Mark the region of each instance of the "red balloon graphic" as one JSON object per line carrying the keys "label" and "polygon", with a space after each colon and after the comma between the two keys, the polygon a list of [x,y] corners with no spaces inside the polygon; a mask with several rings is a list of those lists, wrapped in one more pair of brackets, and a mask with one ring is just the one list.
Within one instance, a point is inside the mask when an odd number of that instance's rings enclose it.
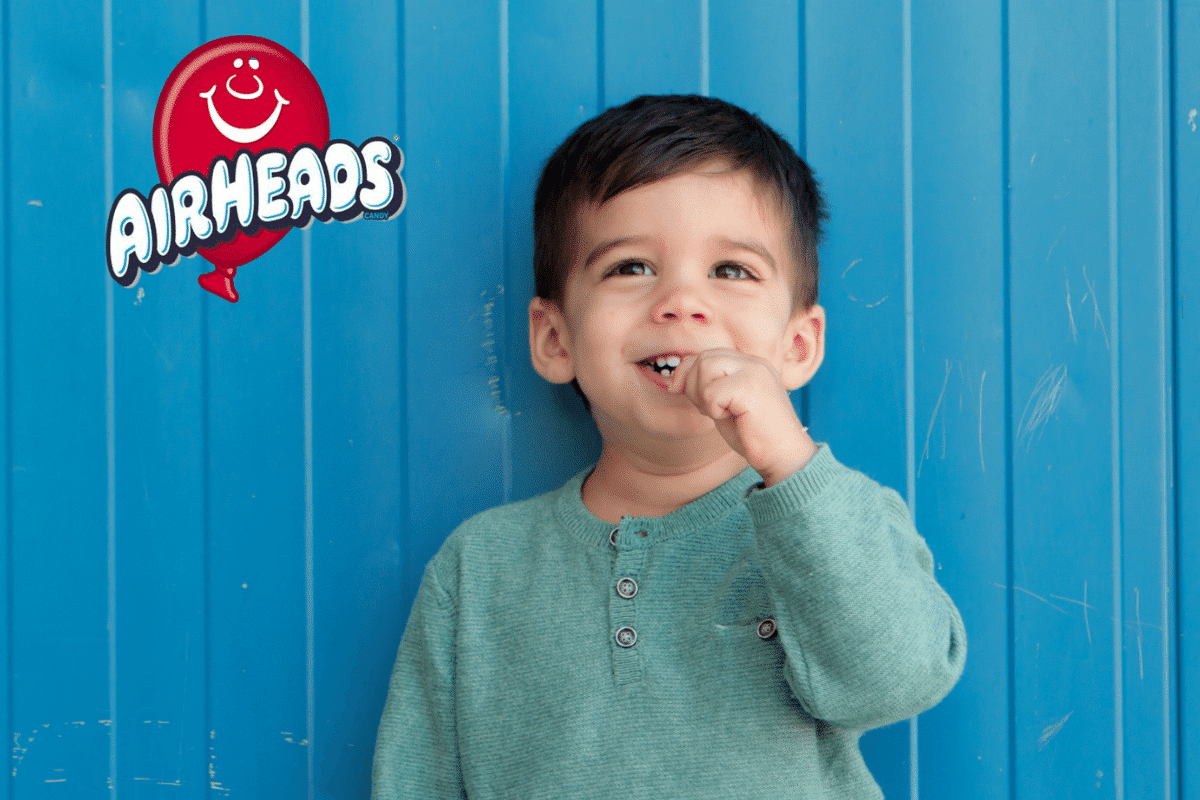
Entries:
{"label": "red balloon graphic", "polygon": [[[325,99],[312,73],[294,54],[273,41],[253,36],[230,36],[208,42],[187,55],[172,71],[158,100],[154,123],[154,151],[160,179],[167,185],[178,175],[192,170],[206,176],[213,161],[221,155],[233,160],[237,152],[245,149],[255,154],[270,148],[290,152],[303,143],[322,149],[329,141],[329,121]],[[251,235],[239,230],[231,240],[198,251],[216,267],[213,271],[199,276],[199,284],[206,290],[235,303],[239,297],[232,282],[238,267],[262,255],[286,235],[289,229],[261,229]]]}

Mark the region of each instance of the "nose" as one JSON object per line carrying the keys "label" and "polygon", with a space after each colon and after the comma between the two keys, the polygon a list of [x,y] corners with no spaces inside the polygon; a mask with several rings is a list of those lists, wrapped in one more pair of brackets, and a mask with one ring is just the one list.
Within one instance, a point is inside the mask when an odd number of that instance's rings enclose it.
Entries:
{"label": "nose", "polygon": [[711,321],[711,312],[697,288],[686,282],[681,281],[663,287],[663,294],[652,308],[651,317],[654,322],[663,323],[689,319],[700,324],[706,324]]}

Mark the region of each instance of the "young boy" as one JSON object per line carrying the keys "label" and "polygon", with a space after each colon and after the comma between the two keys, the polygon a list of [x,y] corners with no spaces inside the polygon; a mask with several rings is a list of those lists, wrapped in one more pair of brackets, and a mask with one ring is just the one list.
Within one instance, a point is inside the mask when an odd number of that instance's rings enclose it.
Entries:
{"label": "young boy", "polygon": [[740,108],[701,96],[641,97],[583,124],[550,157],[537,189],[534,212],[536,297],[529,306],[531,355],[537,372],[554,383],[575,382],[604,441],[598,464],[552,493],[476,515],[454,531],[425,572],[396,661],[375,752],[373,798],[657,798],[880,798],[857,747],[861,731],[903,719],[931,707],[949,691],[963,669],[966,644],[960,615],[932,575],[932,558],[898,495],[837,462],[827,446],[813,443],[787,395],[810,379],[822,361],[825,319],[817,300],[817,246],[824,205],[810,169],[772,129]]}

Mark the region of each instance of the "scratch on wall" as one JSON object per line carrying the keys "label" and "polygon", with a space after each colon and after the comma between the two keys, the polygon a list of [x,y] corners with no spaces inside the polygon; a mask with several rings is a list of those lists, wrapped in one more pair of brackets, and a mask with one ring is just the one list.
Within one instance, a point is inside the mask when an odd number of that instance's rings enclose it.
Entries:
{"label": "scratch on wall", "polygon": [[[1068,612],[1052,603],[1042,596],[1022,587],[1013,585],[1015,586],[1010,587],[1015,591],[1023,593],[1036,599],[1057,611],[1064,614],[1068,614]],[[1002,584],[991,582],[991,585],[1004,589],[1010,588]]]}
{"label": "scratch on wall", "polygon": [[1135,601],[1136,639],[1138,655],[1139,679],[1144,680],[1143,643],[1143,624],[1140,618],[1140,592],[1137,586],[1134,587]]}
{"label": "scratch on wall", "polygon": [[1066,304],[1068,312],[1069,325],[1072,335],[1073,341],[1077,342],[1077,329],[1073,314],[1069,281],[1068,277],[1065,282],[1066,284]]}
{"label": "scratch on wall", "polygon": [[1060,719],[1044,728],[1042,733],[1038,740],[1038,747],[1039,751],[1043,750],[1049,743],[1062,729],[1073,713],[1073,710]]}
{"label": "scratch on wall", "polygon": [[986,468],[984,459],[983,438],[983,391],[984,381],[986,377],[986,370],[982,370],[979,389],[978,429],[978,442],[981,467],[981,471],[986,473]]}
{"label": "scratch on wall", "polygon": [[[853,302],[859,302],[864,303],[866,308],[873,308],[878,306],[884,302],[891,294],[886,294],[878,300],[872,302],[868,302],[855,296],[847,290],[847,298]],[[862,257],[852,261],[843,272],[841,276],[844,284],[847,275],[854,267],[863,261]]]}
{"label": "scratch on wall", "polygon": [[1192,131],[1195,132],[1197,129],[1196,119],[1198,110],[1194,108],[1189,111],[1188,116],[1188,123]]}
{"label": "scratch on wall", "polygon": [[1053,251],[1057,246],[1062,236],[1065,231],[1065,225],[1060,230],[1056,236],[1049,249],[1046,258],[1048,262]]}
{"label": "scratch on wall", "polygon": [[930,420],[920,462],[918,465],[917,476],[919,479],[923,464],[929,457],[929,446],[930,440],[940,409],[948,383],[951,371],[951,364],[949,358],[945,362],[945,374],[943,383]]}
{"label": "scratch on wall", "polygon": [[1094,283],[1088,277],[1086,269],[1086,265],[1082,265],[1082,272],[1091,297],[1094,310],[1094,327],[1099,327],[1105,342],[1106,349],[1110,349],[1110,346],[1102,316],[1101,316],[1098,303],[1098,296],[1095,290]]}
{"label": "scratch on wall", "polygon": [[1082,601],[1076,599],[1058,596],[1050,593],[1050,597],[1066,602],[1077,604],[1082,606],[1086,632],[1088,643],[1091,644],[1091,637],[1088,610],[1095,608],[1087,603],[1087,581],[1083,580],[1083,597]]}
{"label": "scratch on wall", "polygon": [[1035,386],[1026,405],[1017,428],[1018,434],[1018,443],[1023,439],[1028,453],[1035,435],[1039,440],[1050,418],[1055,412],[1062,399],[1062,387],[1068,373],[1066,364],[1056,367],[1052,365],[1042,376]]}

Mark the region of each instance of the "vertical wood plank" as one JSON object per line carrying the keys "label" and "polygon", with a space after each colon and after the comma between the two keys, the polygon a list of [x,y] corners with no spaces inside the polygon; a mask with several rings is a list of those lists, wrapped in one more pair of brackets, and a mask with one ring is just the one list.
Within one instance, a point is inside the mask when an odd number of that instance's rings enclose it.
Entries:
{"label": "vertical wood plank", "polygon": [[[0,663],[4,671],[3,694],[0,698],[0,728],[7,737],[14,731],[12,702],[14,695],[14,676],[12,670],[12,609],[11,605],[12,549],[13,538],[11,509],[12,489],[12,467],[11,434],[12,427],[10,366],[12,358],[10,299],[11,295],[12,189],[10,172],[12,156],[11,141],[11,122],[12,68],[10,38],[9,3],[0,3],[0,316],[0,390],[3,404],[0,431],[0,463],[4,470],[3,484],[0,488],[0,517],[4,538],[0,553]],[[12,796],[11,766],[0,781],[0,800],[9,800]]]}
{"label": "vertical wood plank", "polygon": [[1010,53],[1011,296],[1013,460],[1013,606],[1015,614],[1015,749],[1017,795],[1028,799],[1097,790],[1110,794],[1120,773],[1120,684],[1114,668],[1123,645],[1118,597],[1120,578],[1114,508],[1120,490],[1113,482],[1113,367],[1112,348],[1118,346],[1110,278],[1108,83],[1107,17],[1103,5],[1090,5],[1068,18],[1027,2],[1012,2],[1009,9]]}
{"label": "vertical wood plank", "polygon": [[617,106],[641,94],[700,93],[705,45],[701,38],[703,26],[700,16],[701,2],[686,4],[661,0],[604,0],[604,99],[606,107]]}
{"label": "vertical wood plank", "polygon": [[[308,691],[306,670],[305,455],[301,234],[293,231],[264,255],[239,270],[236,283],[242,299],[235,305],[211,296],[204,297],[207,331],[208,484],[210,641],[210,782],[216,796],[307,796],[307,737]],[[206,7],[208,39],[249,31],[272,40],[300,55],[300,4],[280,1],[264,3],[210,2]],[[192,271],[207,271],[208,266],[195,257]]]}
{"label": "vertical wood plank", "polygon": [[752,4],[738,3],[731,0],[709,0],[709,56],[710,94],[738,105],[758,115],[784,137],[803,155],[803,127],[800,11],[797,0],[773,0]]}
{"label": "vertical wood plank", "polygon": [[[132,290],[113,285],[116,480],[117,794],[123,797],[159,797],[163,791],[199,793],[208,791],[206,592],[205,562],[202,290],[195,284],[195,259],[143,276]],[[146,194],[158,181],[152,144],[153,117],[160,91],[176,63],[200,43],[199,9],[195,3],[172,6],[165,14],[158,4],[134,1],[113,3],[113,167],[114,193],[131,186]]]}
{"label": "vertical wood plank", "polygon": [[1178,634],[1175,668],[1178,682],[1178,740],[1177,745],[1179,796],[1184,800],[1200,800],[1200,572],[1200,345],[1200,315],[1196,301],[1200,300],[1200,130],[1200,36],[1200,4],[1180,2],[1172,4],[1172,115],[1167,133],[1171,136],[1173,163],[1173,251],[1175,272],[1172,317],[1174,332],[1174,382],[1176,555]]}
{"label": "vertical wood plank", "polygon": [[[818,440],[829,440],[839,460],[902,492],[906,484],[904,248],[904,159],[902,135],[902,24],[898,5],[884,15],[871,3],[806,2],[807,157],[822,181],[831,208],[827,242],[822,252],[821,301],[827,312],[826,357],[809,388],[809,425]],[[909,794],[909,725],[902,723],[867,733],[860,742],[864,757],[887,797],[903,797]]]}
{"label": "vertical wood plank", "polygon": [[1172,798],[1174,738],[1171,699],[1171,639],[1176,630],[1170,600],[1174,592],[1171,570],[1174,551],[1170,438],[1168,406],[1171,376],[1167,350],[1171,337],[1169,306],[1170,281],[1164,201],[1170,172],[1163,106],[1167,102],[1165,16],[1163,3],[1116,5],[1117,87],[1116,175],[1117,179],[1119,335],[1121,467],[1121,553],[1125,643],[1122,670],[1124,793],[1128,798]]}
{"label": "vertical wood plank", "polygon": [[507,388],[512,414],[512,499],[523,499],[555,488],[596,460],[600,449],[599,437],[590,417],[570,387],[547,384],[532,368],[528,343],[528,304],[534,295],[532,221],[534,191],[541,169],[552,152],[576,126],[599,113],[596,0],[575,0],[569,3],[510,4],[509,94],[510,122],[504,234],[508,330],[506,354]]}
{"label": "vertical wood plank", "polygon": [[[367,797],[376,730],[406,610],[400,606],[399,557],[404,476],[400,454],[401,428],[409,423],[401,408],[405,300],[401,241],[408,211],[395,220],[312,225],[312,372],[315,710],[314,796],[320,798]],[[359,143],[371,136],[387,136],[401,146],[399,21],[396,3],[377,2],[312,5],[310,66],[323,91],[329,109],[331,136]]]}
{"label": "vertical wood plank", "polygon": [[431,5],[416,3],[405,8],[405,60],[406,178],[410,201],[406,210],[407,318],[407,401],[411,421],[407,466],[409,483],[408,536],[404,552],[404,606],[410,603],[424,567],[446,535],[466,517],[503,501],[510,422],[501,374],[506,299],[502,264],[503,192],[501,168],[500,25],[499,3],[481,6]]}
{"label": "vertical wood plank", "polygon": [[970,785],[973,798],[1008,798],[1008,728],[1006,605],[1004,596],[1006,523],[1005,363],[1001,17],[992,3],[949,4],[920,1],[913,3],[913,207],[916,523],[936,558],[936,576],[962,612],[969,640],[965,675],[946,700],[919,718],[920,795],[932,798],[954,796]]}
{"label": "vertical wood plank", "polygon": [[15,677],[10,735],[15,747],[11,780],[14,797],[103,793],[109,777],[110,687],[108,630],[106,401],[104,272],[82,267],[95,263],[93,242],[102,241],[107,211],[104,189],[102,21],[99,8],[44,7],[9,5],[10,160],[10,257],[9,290],[12,503],[10,532],[12,617],[10,666]]}

